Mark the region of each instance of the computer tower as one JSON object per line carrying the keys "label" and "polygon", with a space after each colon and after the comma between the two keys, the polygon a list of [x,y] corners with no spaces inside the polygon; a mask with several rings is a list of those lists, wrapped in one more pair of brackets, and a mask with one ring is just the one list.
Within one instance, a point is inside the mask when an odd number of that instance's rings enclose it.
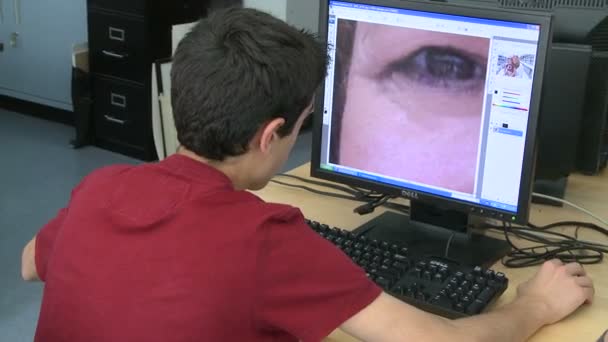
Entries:
{"label": "computer tower", "polygon": [[608,156],[608,51],[593,52],[590,68],[589,79],[590,85],[587,90],[586,107],[585,107],[580,138],[578,148],[578,154],[577,167],[581,172],[592,175],[597,173],[607,166]]}
{"label": "computer tower", "polygon": [[592,53],[592,48],[588,45],[554,43],[549,54],[543,88],[538,131],[539,136],[536,175],[536,180],[556,180],[569,175],[576,168],[577,150],[586,98],[586,89]]}

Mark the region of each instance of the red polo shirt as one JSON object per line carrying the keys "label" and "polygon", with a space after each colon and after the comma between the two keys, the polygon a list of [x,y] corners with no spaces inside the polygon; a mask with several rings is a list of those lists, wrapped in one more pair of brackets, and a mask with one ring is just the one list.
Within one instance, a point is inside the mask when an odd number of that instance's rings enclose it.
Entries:
{"label": "red polo shirt", "polygon": [[41,310],[35,341],[147,341],[318,341],[377,298],[381,290],[368,280],[363,272],[338,250],[307,227],[299,210],[289,206],[265,203],[251,193],[234,190],[229,179],[219,171],[184,156],[175,155],[159,163],[136,166],[117,166],[101,169],[88,176],[73,192],[70,204],[37,234],[36,263],[38,272],[45,285]]}

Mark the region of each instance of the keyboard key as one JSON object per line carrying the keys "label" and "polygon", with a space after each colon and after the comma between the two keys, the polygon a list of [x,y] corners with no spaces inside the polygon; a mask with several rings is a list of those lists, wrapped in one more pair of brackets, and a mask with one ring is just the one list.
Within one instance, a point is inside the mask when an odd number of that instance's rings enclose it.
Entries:
{"label": "keyboard key", "polygon": [[376,279],[376,283],[380,286],[384,288],[388,288],[390,286],[391,282],[389,279],[384,278],[380,276]]}
{"label": "keyboard key", "polygon": [[485,306],[485,303],[479,300],[475,300],[470,304],[466,310],[466,313],[470,315],[472,315],[480,313]]}
{"label": "keyboard key", "polygon": [[495,280],[500,283],[504,283],[506,281],[506,277],[504,273],[500,272],[495,275]]}
{"label": "keyboard key", "polygon": [[494,290],[490,288],[485,288],[479,295],[477,299],[485,303],[486,303],[492,298],[494,294]]}
{"label": "keyboard key", "polygon": [[395,262],[391,265],[394,267],[398,269],[400,269],[405,270],[407,267],[407,265],[403,263],[399,262]]}
{"label": "keyboard key", "polygon": [[407,261],[408,259],[407,257],[399,254],[395,254],[393,257],[396,261],[403,262]]}
{"label": "keyboard key", "polygon": [[453,309],[453,303],[451,299],[447,297],[439,295],[433,298],[433,303],[439,306],[449,309]]}

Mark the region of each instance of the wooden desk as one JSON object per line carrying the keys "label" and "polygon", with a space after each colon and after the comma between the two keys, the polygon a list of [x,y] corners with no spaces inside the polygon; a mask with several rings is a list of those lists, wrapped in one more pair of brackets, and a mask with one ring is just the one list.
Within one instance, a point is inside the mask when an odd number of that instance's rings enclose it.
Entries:
{"label": "wooden desk", "polygon": [[[587,271],[594,277],[596,289],[596,297],[593,305],[583,307],[567,319],[557,324],[543,328],[530,341],[594,341],[608,328],[608,261],[598,265],[586,266]],[[308,191],[272,184],[256,193],[266,201],[289,204],[300,208],[306,217],[318,221],[346,229],[354,229],[384,211],[381,209],[370,215],[362,217],[353,213],[352,209],[359,205],[355,202],[316,195]],[[570,177],[566,198],[571,201],[604,217],[608,217],[608,172],[604,171],[601,176],[591,177],[576,175]],[[557,208],[534,205],[531,212],[531,221],[536,224],[544,224],[565,220],[591,221],[589,217],[571,208]],[[512,300],[515,296],[517,285],[532,276],[538,268],[508,269],[498,262],[492,269],[505,273],[510,279],[510,285],[496,305],[500,306]],[[608,243],[608,238],[593,232],[581,231],[581,238]],[[354,341],[356,340],[340,331],[335,331],[326,341]],[[289,172],[294,175],[308,177],[310,165],[308,164]],[[279,180],[298,184],[297,180],[283,178]],[[572,233],[567,230],[562,230],[567,233]]]}

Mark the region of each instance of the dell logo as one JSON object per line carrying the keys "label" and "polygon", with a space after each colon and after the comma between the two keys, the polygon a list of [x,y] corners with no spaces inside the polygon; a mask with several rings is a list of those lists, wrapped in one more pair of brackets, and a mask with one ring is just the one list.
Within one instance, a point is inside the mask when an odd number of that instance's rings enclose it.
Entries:
{"label": "dell logo", "polygon": [[411,199],[416,199],[416,201],[419,197],[418,198],[418,193],[412,191],[402,190],[401,195],[406,198]]}

